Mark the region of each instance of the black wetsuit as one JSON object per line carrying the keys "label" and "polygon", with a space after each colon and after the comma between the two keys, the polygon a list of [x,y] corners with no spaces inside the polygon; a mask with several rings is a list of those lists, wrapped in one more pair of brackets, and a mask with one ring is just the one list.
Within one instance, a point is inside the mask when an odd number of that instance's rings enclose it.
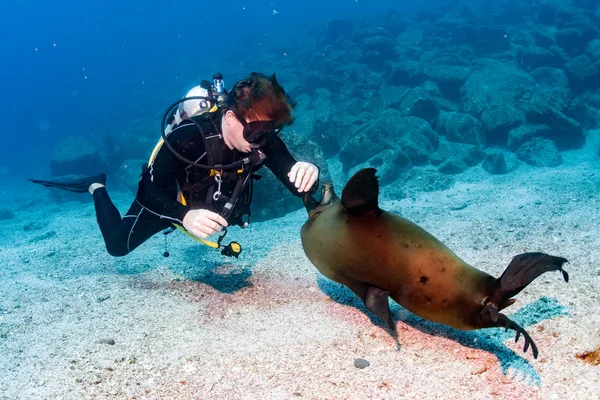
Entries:
{"label": "black wetsuit", "polygon": [[[176,224],[183,225],[183,218],[190,209],[206,208],[218,213],[222,210],[224,200],[210,201],[216,188],[214,177],[209,177],[209,170],[191,166],[175,157],[166,146],[162,145],[141,176],[135,201],[123,218],[112,202],[105,188],[96,189],[93,194],[97,218],[108,252],[114,256],[124,256],[155,234]],[[204,141],[200,132],[201,128],[207,140],[216,141],[210,145],[222,151],[223,166],[248,156],[247,154],[228,149],[221,136],[221,112],[203,114],[190,120],[185,120],[170,133],[167,139],[177,152],[186,158],[205,165],[207,157]],[[260,164],[251,169],[255,171],[266,165],[295,196],[301,195],[286,176],[296,162],[279,136],[272,136],[260,150],[268,157]],[[240,223],[242,215],[247,213],[253,184],[248,183],[228,220],[229,224]],[[233,191],[235,184],[234,174],[225,172],[221,185],[222,199],[226,199]],[[187,206],[177,200],[180,191],[184,196]]]}

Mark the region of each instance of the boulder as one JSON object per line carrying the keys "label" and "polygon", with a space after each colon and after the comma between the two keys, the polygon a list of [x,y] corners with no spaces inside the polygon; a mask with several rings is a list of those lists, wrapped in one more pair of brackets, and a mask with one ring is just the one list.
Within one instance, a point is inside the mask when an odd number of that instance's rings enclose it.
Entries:
{"label": "boulder", "polygon": [[598,66],[600,62],[600,39],[593,39],[586,47],[586,53],[591,60],[595,60],[596,65]]}
{"label": "boulder", "polygon": [[148,160],[136,159],[129,159],[131,160],[126,160],[120,165],[117,176],[118,183],[122,186],[128,189],[133,194],[137,193],[138,185],[142,171],[142,169],[146,167],[148,163]]}
{"label": "boulder", "polygon": [[346,140],[353,135],[355,129],[345,120],[344,114],[338,111],[330,104],[316,110],[314,118],[313,128],[309,138],[320,146],[326,158],[335,154],[339,151]]}
{"label": "boulder", "polygon": [[379,181],[382,186],[389,184],[397,180],[401,173],[407,170],[411,167],[411,161],[406,153],[400,149],[387,149],[370,158],[366,161],[350,169],[348,175],[352,176],[361,169],[366,168],[376,168],[378,172]]}
{"label": "boulder", "polygon": [[508,135],[507,142],[508,149],[514,152],[524,143],[529,141],[535,137],[544,137],[551,136],[551,130],[548,126],[541,124],[530,124],[526,123],[509,131]]}
{"label": "boulder", "polygon": [[511,104],[493,104],[484,111],[481,117],[481,120],[486,130],[486,143],[491,144],[493,143],[505,145],[507,140],[508,131],[515,127],[516,127],[525,122],[525,115],[522,111],[515,109]]}
{"label": "boulder", "polygon": [[522,68],[529,69],[533,69],[545,66],[548,67],[557,67],[562,64],[562,60],[560,56],[546,48],[531,45],[517,51],[517,62]]}
{"label": "boulder", "polygon": [[526,117],[528,122],[535,124],[540,124],[548,126],[551,130],[547,137],[552,139],[558,148],[562,149],[574,149],[582,147],[585,142],[585,136],[582,125],[577,121],[567,116],[557,109],[546,103],[538,103],[530,104],[530,108]]}
{"label": "boulder", "polygon": [[494,175],[501,174],[505,174],[513,171],[517,169],[518,165],[518,160],[516,156],[512,153],[504,152],[496,150],[492,150],[486,153],[483,161],[482,166],[487,172]]}
{"label": "boulder", "polygon": [[545,167],[555,167],[562,164],[562,157],[556,146],[554,144],[552,140],[537,137],[521,145],[516,152],[517,157],[522,161],[532,166]]}
{"label": "boulder", "polygon": [[102,161],[99,148],[86,138],[82,137],[70,137],[58,144],[53,151],[50,161],[51,176],[74,175],[93,175],[103,171],[107,170],[106,166]]}
{"label": "boulder", "polygon": [[485,67],[472,73],[467,80],[461,89],[462,96],[459,111],[478,117],[488,108],[492,105],[508,104],[514,107],[527,94],[529,95],[536,90],[536,82],[530,75],[521,70],[514,68],[496,65]]}
{"label": "boulder", "polygon": [[423,87],[416,87],[408,92],[400,103],[400,111],[406,116],[412,116],[420,118],[430,122],[437,118],[439,114],[439,110],[435,101]]}
{"label": "boulder", "polygon": [[572,59],[566,64],[565,68],[571,81],[571,85],[574,90],[579,91],[585,90],[599,86],[600,74],[600,70],[585,53]]}
{"label": "boulder", "polygon": [[[283,187],[282,184],[268,168],[263,168],[257,173],[263,177],[255,183],[255,187],[251,209],[253,221],[263,221],[283,216],[288,213],[299,209],[303,207],[303,203],[301,199],[295,196]],[[299,161],[311,162],[320,168],[320,182],[331,180],[324,154],[316,143],[301,136],[284,130],[281,135],[292,155]]]}
{"label": "boulder", "polygon": [[563,69],[558,68],[546,67],[540,67],[531,72],[531,74],[537,83],[542,86],[555,87],[559,87],[568,88],[569,82],[566,74]]}
{"label": "boulder", "polygon": [[[396,54],[395,50],[396,46],[396,41],[388,37],[382,36],[365,37],[360,43],[360,47],[365,57],[366,57],[371,61],[377,61],[382,62],[386,60],[392,60],[396,58]],[[372,56],[367,56],[370,52]]]}
{"label": "boulder", "polygon": [[356,134],[345,142],[338,154],[345,173],[353,167],[362,163],[386,149],[402,149],[414,163],[420,163],[426,161],[429,154],[437,148],[437,135],[426,121],[415,117],[405,117],[399,110],[387,109],[358,128]]}
{"label": "boulder", "polygon": [[476,166],[483,159],[484,153],[479,147],[474,145],[450,142],[443,142],[435,152],[430,155],[429,159],[432,165],[438,166],[450,160],[460,161],[459,164],[463,164],[468,167]]}
{"label": "boulder", "polygon": [[384,108],[400,108],[400,104],[405,95],[411,90],[405,86],[388,86],[386,85],[380,89],[379,94],[383,101]]}
{"label": "boulder", "polygon": [[402,60],[398,62],[386,61],[384,65],[384,72],[386,80],[390,85],[399,86],[407,86],[411,87],[418,86],[423,80],[421,69],[419,62],[410,60]]}
{"label": "boulder", "polygon": [[444,94],[451,99],[459,99],[460,95],[460,89],[471,73],[471,69],[467,67],[454,65],[442,65],[426,64],[421,67],[421,74],[425,79],[437,83]]}
{"label": "boulder", "polygon": [[481,121],[471,115],[457,112],[447,113],[438,120],[438,132],[445,135],[449,141],[461,143],[477,145],[479,146],[484,145],[486,140],[485,133],[485,129]]}

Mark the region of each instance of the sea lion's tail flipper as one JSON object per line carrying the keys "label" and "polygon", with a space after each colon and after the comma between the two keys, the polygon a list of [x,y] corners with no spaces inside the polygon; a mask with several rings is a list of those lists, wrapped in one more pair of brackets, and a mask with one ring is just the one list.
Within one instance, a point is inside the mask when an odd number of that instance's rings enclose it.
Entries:
{"label": "sea lion's tail flipper", "polygon": [[568,274],[561,266],[569,261],[565,258],[552,256],[544,253],[525,253],[515,256],[500,278],[497,279],[497,289],[490,299],[491,304],[496,304],[501,310],[515,301],[510,299],[517,294],[540,275],[546,272],[553,271],[560,271],[565,281],[568,282],[569,278]]}
{"label": "sea lion's tail flipper", "polygon": [[525,341],[523,351],[526,352],[530,346],[532,353],[537,360],[538,354],[538,349],[530,335],[526,331],[526,330],[503,314],[499,312],[497,308],[491,304],[487,304],[483,309],[480,316],[482,325],[485,327],[502,327],[506,330],[511,329],[516,331],[515,344],[519,339],[522,334]]}

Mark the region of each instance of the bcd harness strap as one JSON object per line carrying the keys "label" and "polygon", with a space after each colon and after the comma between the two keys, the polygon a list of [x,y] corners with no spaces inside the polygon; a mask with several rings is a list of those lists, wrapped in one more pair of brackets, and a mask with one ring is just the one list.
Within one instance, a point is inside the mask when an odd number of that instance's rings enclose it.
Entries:
{"label": "bcd harness strap", "polygon": [[[206,165],[215,167],[208,171],[208,179],[214,179],[214,183],[207,186],[200,182],[187,188],[186,192],[190,198],[186,198],[182,192],[177,196],[180,202],[185,205],[192,201],[190,189],[197,185],[196,189],[200,190],[207,189],[205,203],[210,204],[220,201],[226,201],[219,215],[228,220],[246,186],[250,185],[244,201],[248,207],[252,196],[252,180],[261,178],[253,174],[253,168],[263,162],[266,157],[261,152],[255,151],[251,155],[240,168],[234,171],[225,171],[219,168],[224,162],[223,152],[220,148],[222,136],[219,132],[209,136],[205,135],[203,128],[195,118],[188,119],[195,124],[202,137],[207,157]],[[191,234],[179,224],[173,223],[174,227],[193,239],[212,248],[221,249],[221,254],[228,256],[238,257],[241,251],[240,243],[232,242],[225,246],[220,244],[227,233],[227,228],[224,228],[217,241],[213,242],[199,238]],[[224,179],[236,181],[234,189],[230,197],[225,196],[221,191],[221,186]],[[161,139],[153,151],[150,160],[151,164],[165,140]],[[248,222],[238,224],[244,228],[248,225],[250,218],[249,207],[247,211]],[[214,107],[207,114],[217,111]],[[172,229],[164,232],[165,235],[173,231]],[[211,118],[209,114],[204,117]]]}

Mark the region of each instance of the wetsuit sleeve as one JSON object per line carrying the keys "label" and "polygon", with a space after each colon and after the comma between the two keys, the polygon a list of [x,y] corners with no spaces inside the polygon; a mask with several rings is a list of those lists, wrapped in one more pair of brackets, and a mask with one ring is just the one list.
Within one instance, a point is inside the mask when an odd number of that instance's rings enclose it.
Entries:
{"label": "wetsuit sleeve", "polygon": [[[274,174],[287,188],[290,192],[296,196],[303,196],[298,191],[294,184],[290,182],[288,175],[291,169],[297,162],[295,158],[291,154],[282,139],[278,136],[274,136],[268,140],[266,144],[261,149],[267,157],[265,164]],[[318,179],[309,191],[309,193],[314,193],[318,187],[319,181]]]}
{"label": "wetsuit sleeve", "polygon": [[[185,215],[190,209],[177,201],[180,183],[186,181],[187,172],[186,170],[187,164],[175,157],[163,142],[155,156],[141,176],[136,197],[137,201],[147,210],[165,219],[181,224]],[[189,159],[195,160],[204,152],[203,143],[195,124],[185,122],[169,134],[168,140],[178,153]]]}

